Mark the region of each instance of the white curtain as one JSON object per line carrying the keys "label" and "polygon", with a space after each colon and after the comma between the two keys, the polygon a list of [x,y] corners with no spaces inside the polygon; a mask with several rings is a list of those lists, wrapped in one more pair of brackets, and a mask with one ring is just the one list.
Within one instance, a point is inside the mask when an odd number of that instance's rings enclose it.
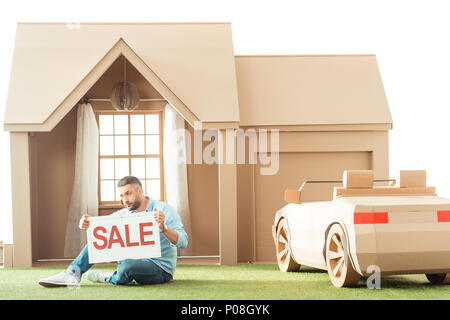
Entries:
{"label": "white curtain", "polygon": [[64,252],[64,257],[73,257],[77,256],[86,243],[86,233],[78,228],[79,221],[82,215],[87,214],[91,216],[98,216],[98,129],[94,113],[92,107],[89,103],[78,104],[77,119],[76,153],[75,160],[75,174],[66,227],[66,234]]}
{"label": "white curtain", "polygon": [[179,254],[185,256],[192,255],[192,239],[190,215],[188,195],[187,172],[186,159],[186,149],[185,124],[184,120],[170,104],[167,104],[165,108],[164,133],[164,169],[165,177],[166,199],[167,203],[171,205],[179,214],[183,223],[184,229],[188,236],[188,246],[184,249],[179,249]]}

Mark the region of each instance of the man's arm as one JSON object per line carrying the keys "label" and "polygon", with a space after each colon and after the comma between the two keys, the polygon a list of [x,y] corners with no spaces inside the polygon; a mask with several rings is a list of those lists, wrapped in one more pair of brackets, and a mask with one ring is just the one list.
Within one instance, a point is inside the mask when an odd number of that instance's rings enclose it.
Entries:
{"label": "man's arm", "polygon": [[160,230],[163,234],[172,244],[176,244],[178,241],[178,232],[168,227],[163,224],[163,228],[160,227]]}
{"label": "man's arm", "polygon": [[[178,221],[178,223],[175,223],[175,229],[170,228],[165,225],[165,214],[162,212],[155,209],[154,208],[154,213],[155,220],[159,225],[159,229],[162,234],[173,244],[180,248],[185,248],[188,242],[187,235],[182,227],[181,221]],[[178,214],[174,213],[175,214],[171,216],[176,216],[176,220],[180,220]]]}

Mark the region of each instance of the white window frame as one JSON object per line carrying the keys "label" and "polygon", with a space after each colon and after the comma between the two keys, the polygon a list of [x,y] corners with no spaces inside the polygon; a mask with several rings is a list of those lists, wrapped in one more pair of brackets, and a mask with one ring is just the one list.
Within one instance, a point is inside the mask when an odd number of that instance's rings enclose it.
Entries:
{"label": "white window frame", "polygon": [[[98,154],[99,154],[98,161],[98,196],[100,208],[123,206],[120,200],[110,201],[102,201],[101,196],[101,181],[113,181],[118,180],[122,177],[115,177],[115,171],[113,179],[101,179],[100,174],[101,170],[100,165],[100,159],[129,159],[129,171],[131,174],[131,159],[136,158],[160,158],[160,200],[164,201],[164,170],[163,165],[164,161],[163,156],[163,134],[164,130],[163,125],[163,116],[164,114],[162,110],[143,110],[141,111],[124,112],[112,111],[95,111],[96,120],[99,128],[99,119],[100,115],[128,115],[128,155],[100,155],[100,132],[98,136],[98,143],[99,147]],[[136,134],[131,134],[131,128],[130,123],[131,115],[140,115],[140,114],[144,115],[149,114],[159,114],[159,154],[153,154],[135,155],[131,154],[131,136]],[[113,131],[113,134],[103,135],[104,136],[117,136]],[[144,130],[144,145],[146,142],[146,134]],[[159,180],[155,178],[148,178],[148,180]],[[141,181],[144,185],[145,181]],[[143,185],[144,193],[145,189]],[[145,178],[147,179],[147,174]]]}

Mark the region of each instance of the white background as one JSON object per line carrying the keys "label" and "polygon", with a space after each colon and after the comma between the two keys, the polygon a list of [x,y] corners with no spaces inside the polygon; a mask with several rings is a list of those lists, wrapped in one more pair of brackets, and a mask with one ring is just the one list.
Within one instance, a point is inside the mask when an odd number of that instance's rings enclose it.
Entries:
{"label": "white background", "polygon": [[[428,184],[436,186],[438,194],[450,198],[450,154],[448,140],[450,133],[450,3],[446,1],[401,1],[391,0],[365,1],[318,0],[310,1],[172,1],[168,0],[150,1],[92,1],[79,0],[75,1],[5,1],[2,5],[0,16],[1,55],[0,64],[0,124],[3,122],[17,22],[232,22],[234,54],[336,54],[365,53],[376,54],[386,94],[393,118],[394,126],[390,134],[390,173],[393,178],[400,169],[426,169]],[[12,242],[9,134],[0,130],[1,172],[0,194],[2,206],[0,212],[0,240]]]}

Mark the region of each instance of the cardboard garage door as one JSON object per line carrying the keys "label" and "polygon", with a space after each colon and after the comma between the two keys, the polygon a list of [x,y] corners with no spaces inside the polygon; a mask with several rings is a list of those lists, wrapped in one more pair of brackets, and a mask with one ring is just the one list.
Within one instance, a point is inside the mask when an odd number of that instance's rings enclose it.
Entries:
{"label": "cardboard garage door", "polygon": [[[342,174],[344,170],[349,169],[357,170],[360,169],[372,169],[371,164],[372,152],[287,152],[280,153],[279,162],[279,169],[277,174],[273,175],[261,175],[260,164],[254,166],[255,188],[255,249],[256,261],[265,262],[276,262],[275,247],[271,232],[271,225],[273,224],[275,213],[278,209],[285,205],[284,198],[284,190],[288,188],[293,189],[300,187],[305,180],[342,180]],[[340,184],[315,184],[306,186],[302,195],[302,201],[321,201],[332,200],[333,196],[333,187]]]}

